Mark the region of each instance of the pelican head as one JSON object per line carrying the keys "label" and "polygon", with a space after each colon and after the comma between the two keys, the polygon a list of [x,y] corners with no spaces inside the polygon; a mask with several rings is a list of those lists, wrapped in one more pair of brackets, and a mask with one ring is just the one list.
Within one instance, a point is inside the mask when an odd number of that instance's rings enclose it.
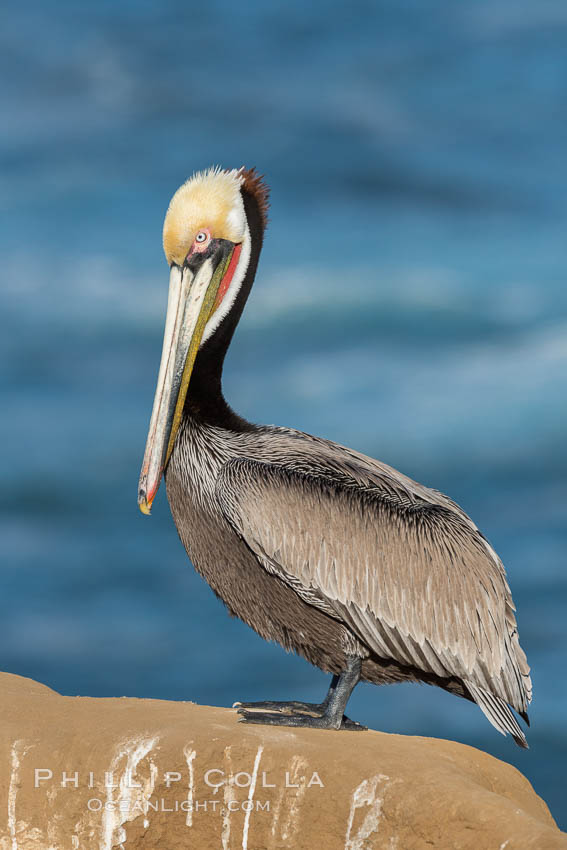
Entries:
{"label": "pelican head", "polygon": [[164,222],[163,247],[170,270],[169,292],[163,346],[157,385],[139,484],[138,502],[141,512],[149,514],[163,474],[172,452],[178,432],[194,366],[199,351],[218,330],[229,313],[250,266],[252,241],[246,209],[246,197],[254,197],[259,214],[262,233],[266,223],[267,189],[254,169],[225,170],[213,168],[196,174],[180,187],[171,200]]}

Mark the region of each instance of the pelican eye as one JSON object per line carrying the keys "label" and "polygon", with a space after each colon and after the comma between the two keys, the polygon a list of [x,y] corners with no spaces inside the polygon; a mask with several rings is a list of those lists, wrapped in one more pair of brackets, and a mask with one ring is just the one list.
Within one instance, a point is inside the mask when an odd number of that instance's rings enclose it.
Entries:
{"label": "pelican eye", "polygon": [[189,251],[188,257],[195,253],[199,254],[203,254],[207,249],[211,239],[211,234],[209,228],[204,228],[196,233],[190,252]]}

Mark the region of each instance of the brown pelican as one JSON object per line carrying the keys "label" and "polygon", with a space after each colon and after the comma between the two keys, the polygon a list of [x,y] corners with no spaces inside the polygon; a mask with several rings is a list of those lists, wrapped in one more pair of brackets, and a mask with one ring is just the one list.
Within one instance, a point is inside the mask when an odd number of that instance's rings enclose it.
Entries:
{"label": "brown pelican", "polygon": [[139,509],[148,514],[164,473],[170,506],[180,537],[195,567],[230,610],[263,637],[296,652],[333,676],[328,694],[320,705],[297,702],[237,703],[243,722],[339,729],[364,729],[343,714],[350,695],[359,679],[379,684],[408,680],[425,682],[477,703],[491,723],[503,734],[510,733],[521,747],[528,744],[510,705],[526,720],[532,689],[526,657],[520,646],[512,598],[501,560],[469,517],[448,497],[416,482],[383,463],[332,442],[288,428],[254,425],[237,416],[224,399],[221,388],[223,361],[254,280],[266,224],[268,189],[254,169],[224,170],[217,168],[193,175],[172,197],[164,222],[163,245],[171,273],[162,357],[139,487]]}

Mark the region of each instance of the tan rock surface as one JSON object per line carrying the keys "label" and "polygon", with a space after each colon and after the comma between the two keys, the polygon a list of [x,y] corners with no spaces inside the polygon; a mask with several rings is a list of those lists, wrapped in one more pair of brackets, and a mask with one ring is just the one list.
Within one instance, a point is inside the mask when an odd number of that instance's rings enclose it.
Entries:
{"label": "tan rock surface", "polygon": [[0,850],[112,850],[175,850],[188,847],[197,850],[320,850],[418,850],[430,848],[509,850],[567,848],[567,836],[558,830],[545,804],[516,769],[476,749],[448,741],[377,733],[344,733],[241,725],[232,710],[165,701],[63,697],[41,684],[16,676],[0,673],[0,692],[2,767],[0,778]]}

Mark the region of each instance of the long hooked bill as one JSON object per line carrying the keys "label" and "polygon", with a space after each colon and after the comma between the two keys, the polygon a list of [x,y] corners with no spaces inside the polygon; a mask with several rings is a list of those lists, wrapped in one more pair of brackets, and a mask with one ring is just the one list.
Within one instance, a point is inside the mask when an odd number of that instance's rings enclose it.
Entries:
{"label": "long hooked bill", "polygon": [[194,274],[187,266],[171,268],[167,312],[162,353],[157,385],[139,483],[138,504],[142,513],[149,514],[163,474],[171,455],[180,424],[191,375],[207,321],[218,305],[217,298],[222,281],[229,268],[233,254],[237,253],[232,245],[229,251],[223,251],[219,262],[218,256],[206,258]]}

